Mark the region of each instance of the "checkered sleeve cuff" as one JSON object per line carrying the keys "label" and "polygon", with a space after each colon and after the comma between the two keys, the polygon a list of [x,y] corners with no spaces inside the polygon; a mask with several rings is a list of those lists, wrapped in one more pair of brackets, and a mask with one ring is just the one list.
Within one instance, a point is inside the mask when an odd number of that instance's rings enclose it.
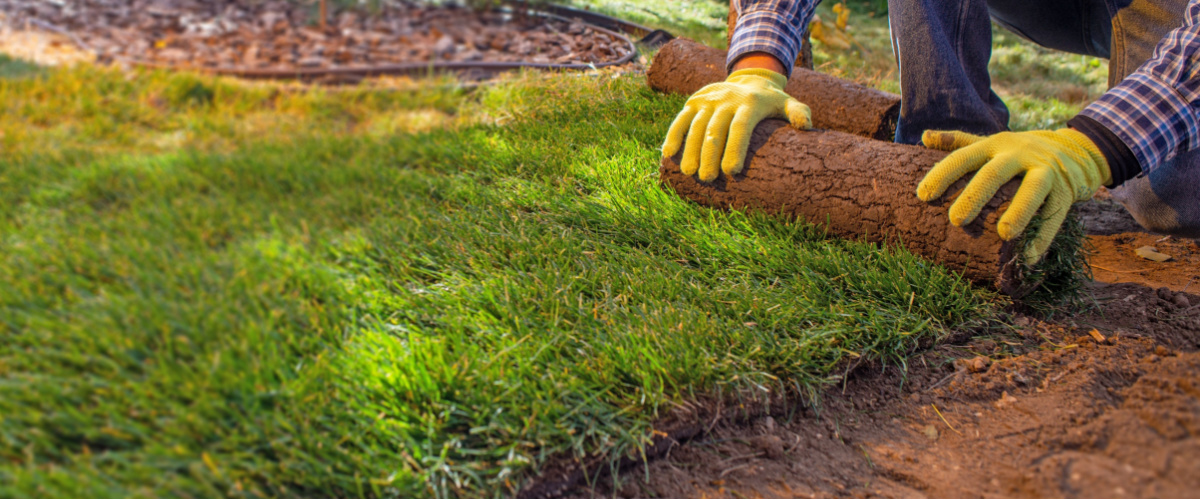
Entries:
{"label": "checkered sleeve cuff", "polygon": [[1172,86],[1151,75],[1138,72],[1132,74],[1085,109],[1081,114],[1105,126],[1124,142],[1137,159],[1143,171],[1149,171],[1169,158],[1180,148],[1191,149],[1196,147],[1200,121],[1189,105],[1189,101]]}
{"label": "checkered sleeve cuff", "polygon": [[800,50],[803,23],[811,16],[811,10],[805,15],[799,12],[788,12],[775,9],[760,8],[752,10],[748,8],[739,15],[726,62],[728,71],[740,57],[752,52],[764,52],[777,58],[785,66],[786,74],[790,76]]}

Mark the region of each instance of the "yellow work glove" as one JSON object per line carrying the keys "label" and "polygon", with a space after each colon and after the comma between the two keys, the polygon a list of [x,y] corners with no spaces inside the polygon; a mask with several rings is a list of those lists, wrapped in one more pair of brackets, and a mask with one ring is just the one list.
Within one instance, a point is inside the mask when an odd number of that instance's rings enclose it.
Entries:
{"label": "yellow work glove", "polygon": [[[691,96],[670,127],[662,151],[665,158],[675,155],[683,144],[681,171],[688,176],[699,172],[700,181],[713,181],[722,170],[729,176],[742,170],[753,129],[763,119],[772,117],[785,118],[797,129],[811,129],[811,112],[809,107],[786,94],[783,89],[788,79],[783,75],[766,69],[745,69],[732,72],[725,82],[707,85]],[[688,140],[683,145],[685,132]]]}
{"label": "yellow work glove", "polygon": [[917,194],[922,201],[931,201],[942,195],[950,185],[969,172],[978,171],[948,211],[952,225],[960,226],[973,220],[1003,184],[1023,173],[1024,178],[1013,200],[998,222],[997,232],[1004,241],[1020,236],[1040,207],[1045,220],[1026,247],[1024,256],[1027,263],[1036,263],[1048,249],[1073,203],[1090,199],[1100,186],[1111,181],[1111,173],[1104,156],[1090,139],[1082,133],[1069,128],[1054,131],[1005,132],[985,137],[954,131],[926,131],[921,138],[926,147],[953,152],[936,165],[918,185]]}

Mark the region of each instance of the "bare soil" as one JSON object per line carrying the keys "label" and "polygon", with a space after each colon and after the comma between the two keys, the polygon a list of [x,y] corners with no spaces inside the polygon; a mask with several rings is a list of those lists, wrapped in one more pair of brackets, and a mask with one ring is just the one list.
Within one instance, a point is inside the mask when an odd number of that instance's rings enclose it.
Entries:
{"label": "bare soil", "polygon": [[331,12],[325,30],[320,29],[317,10],[311,3],[274,0],[250,2],[199,0],[68,0],[57,2],[38,0],[0,0],[0,13],[9,27],[64,30],[104,60],[133,60],[169,66],[253,69],[336,68],[406,63],[447,62],[511,62],[595,64],[619,60],[631,50],[617,37],[583,24],[542,17],[400,1],[374,12],[362,10]]}
{"label": "bare soil", "polygon": [[[1089,237],[1095,252],[1090,260],[1095,279],[1104,282],[1126,282],[1139,283],[1155,288],[1165,287],[1174,291],[1200,291],[1200,245],[1193,240],[1145,233],[1123,233],[1114,235],[1101,235]],[[1135,253],[1137,249],[1148,246],[1173,257],[1167,262],[1156,262],[1142,258]]]}
{"label": "bare soil", "polygon": [[[1200,295],[1179,292],[1167,272],[1118,273],[1111,282],[1096,281],[1089,290],[1097,307],[1040,320],[1017,315],[1015,331],[962,332],[950,341],[911,359],[906,373],[897,367],[868,367],[851,374],[844,386],[830,389],[815,404],[772,407],[768,413],[748,420],[727,419],[687,441],[672,441],[656,459],[626,469],[615,477],[605,474],[566,493],[578,497],[1195,497],[1200,485]],[[1112,234],[1123,218],[1110,207],[1084,217],[1097,251],[1091,260],[1113,266],[1154,263],[1122,252],[1132,245],[1163,238],[1127,226]],[[1185,253],[1191,241],[1159,241],[1160,250],[1192,264],[1179,264],[1175,272],[1196,273],[1195,250]]]}

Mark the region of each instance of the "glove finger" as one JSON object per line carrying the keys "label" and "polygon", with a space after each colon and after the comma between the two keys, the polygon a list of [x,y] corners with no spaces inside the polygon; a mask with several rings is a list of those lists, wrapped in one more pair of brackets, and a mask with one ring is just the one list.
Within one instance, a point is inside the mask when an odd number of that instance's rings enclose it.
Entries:
{"label": "glove finger", "polygon": [[681,172],[686,175],[693,175],[699,170],[701,153],[705,130],[712,115],[712,110],[711,108],[701,110],[690,124],[683,148],[684,152],[680,163],[681,167]]}
{"label": "glove finger", "polygon": [[752,122],[752,117],[750,112],[740,109],[735,115],[729,127],[729,136],[721,166],[721,170],[727,175],[733,175],[742,171],[745,165],[751,136],[754,128],[757,124]]}
{"label": "glove finger", "polygon": [[710,120],[703,137],[699,174],[699,179],[704,182],[710,182],[716,179],[720,172],[721,158],[725,148],[731,122],[734,116],[734,109],[718,109]]}
{"label": "glove finger", "polygon": [[1055,180],[1053,172],[1048,169],[1034,169],[1026,173],[1016,194],[1005,212],[998,221],[997,231],[1002,240],[1011,240],[1021,234],[1053,190]]}
{"label": "glove finger", "polygon": [[1036,264],[1049,249],[1069,212],[1072,202],[1070,195],[1066,192],[1059,191],[1050,193],[1042,213],[1045,218],[1036,235],[1026,246],[1024,257],[1027,264]]}
{"label": "glove finger", "polygon": [[676,154],[679,150],[683,143],[684,135],[697,113],[697,109],[689,105],[686,105],[677,115],[670,126],[662,148],[663,157],[670,157]]}
{"label": "glove finger", "polygon": [[788,98],[784,107],[785,114],[788,120],[793,127],[802,130],[807,130],[812,128],[811,109],[805,104],[793,98]]}
{"label": "glove finger", "polygon": [[925,130],[922,135],[922,142],[925,147],[945,151],[952,151],[977,143],[985,137],[959,131],[945,131]]}
{"label": "glove finger", "polygon": [[925,176],[917,187],[917,195],[923,201],[931,201],[941,196],[949,187],[966,174],[977,170],[990,160],[990,151],[985,143],[973,143],[952,152],[936,164]]}
{"label": "glove finger", "polygon": [[973,220],[987,203],[995,194],[999,188],[1021,172],[1022,166],[1016,156],[1001,156],[992,159],[981,167],[949,209],[949,214],[952,224],[960,226]]}

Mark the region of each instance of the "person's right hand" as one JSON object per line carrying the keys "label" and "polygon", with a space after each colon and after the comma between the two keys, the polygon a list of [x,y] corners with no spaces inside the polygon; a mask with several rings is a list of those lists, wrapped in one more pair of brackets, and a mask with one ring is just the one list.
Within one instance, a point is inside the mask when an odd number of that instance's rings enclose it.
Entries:
{"label": "person's right hand", "polygon": [[724,82],[707,85],[691,96],[670,127],[662,151],[664,157],[672,157],[683,145],[683,155],[680,163],[682,172],[687,176],[699,172],[700,181],[714,181],[722,170],[727,175],[736,174],[742,170],[752,131],[759,122],[767,118],[785,118],[797,129],[811,129],[811,112],[809,107],[786,94],[783,89],[788,79],[784,75],[767,69],[754,68],[735,71]]}

